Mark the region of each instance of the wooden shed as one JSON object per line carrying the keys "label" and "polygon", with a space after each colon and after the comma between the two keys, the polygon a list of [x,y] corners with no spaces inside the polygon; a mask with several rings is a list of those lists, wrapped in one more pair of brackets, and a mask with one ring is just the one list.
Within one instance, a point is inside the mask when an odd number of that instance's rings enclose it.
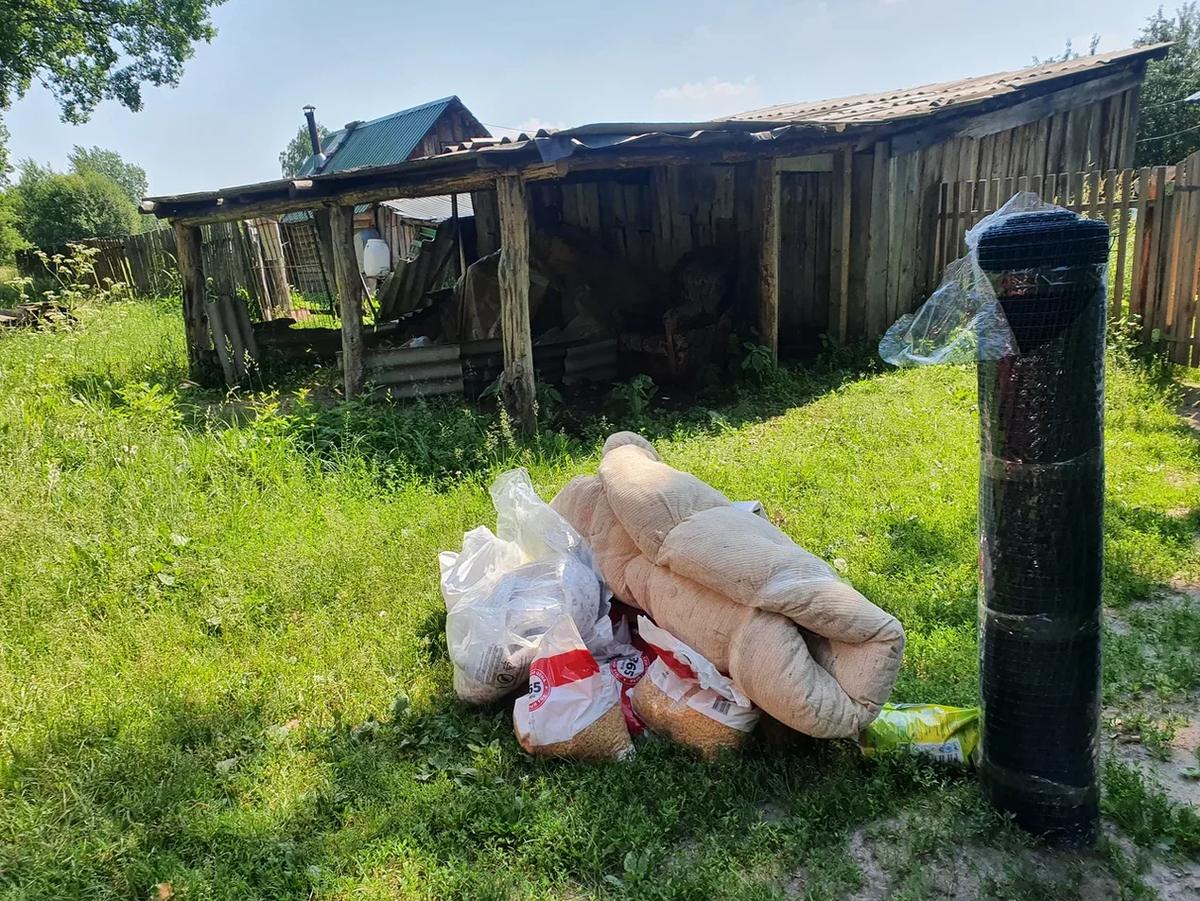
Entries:
{"label": "wooden shed", "polygon": [[[813,346],[823,334],[844,341],[878,336],[900,315],[915,307],[937,283],[936,260],[947,258],[948,231],[938,227],[947,183],[977,182],[982,192],[1003,190],[1008,178],[1124,168],[1132,164],[1140,88],[1148,61],[1165,56],[1168,45],[1155,45],[943,84],[821,102],[786,104],[700,123],[605,123],[505,140],[462,141],[443,153],[395,164],[145,201],[143,210],[173,221],[182,234],[204,223],[329,207],[335,223],[334,252],[342,309],[346,392],[357,392],[362,378],[362,326],[351,256],[345,259],[355,203],[471,191],[480,255],[498,248],[505,401],[526,429],[534,426],[534,376],[529,304],[530,230],[563,226],[588,235],[615,257],[648,274],[666,275],[691,251],[723,253],[736,261],[735,302],[757,322],[759,341],[774,353]],[[198,354],[208,338],[202,307],[184,300]]]}

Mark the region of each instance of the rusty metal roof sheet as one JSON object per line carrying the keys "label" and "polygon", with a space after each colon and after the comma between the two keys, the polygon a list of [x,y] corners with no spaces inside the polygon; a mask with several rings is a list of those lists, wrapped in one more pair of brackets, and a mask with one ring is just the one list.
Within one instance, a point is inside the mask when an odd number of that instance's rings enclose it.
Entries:
{"label": "rusty metal roof sheet", "polygon": [[822,101],[788,103],[731,115],[716,121],[758,121],[774,124],[858,124],[879,123],[928,115],[951,107],[969,104],[1015,92],[1038,83],[1080,73],[1089,73],[1138,56],[1157,56],[1169,44],[1156,44],[998,73],[954,81],[874,94],[864,94]]}

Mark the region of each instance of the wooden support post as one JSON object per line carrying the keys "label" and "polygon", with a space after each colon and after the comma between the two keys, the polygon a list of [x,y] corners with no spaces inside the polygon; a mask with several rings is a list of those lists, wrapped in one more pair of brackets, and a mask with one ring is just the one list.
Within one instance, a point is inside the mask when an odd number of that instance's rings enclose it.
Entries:
{"label": "wooden support post", "polygon": [[780,179],[773,159],[757,161],[755,171],[755,189],[757,221],[757,233],[759,245],[758,264],[759,300],[759,340],[761,345],[769,349],[773,359],[778,359],[779,298]]}
{"label": "wooden support post", "polygon": [[832,218],[833,232],[831,243],[833,250],[831,264],[831,278],[835,316],[830,320],[838,341],[844,344],[848,339],[849,287],[850,277],[853,169],[853,148],[848,146],[840,156],[834,170],[834,182]]}
{"label": "wooden support post", "polygon": [[328,290],[336,292],[336,277],[334,267],[334,249],[331,224],[331,213],[329,207],[323,207],[314,211],[313,218],[317,241],[318,259],[321,265],[322,275]]}
{"label": "wooden support post", "polygon": [[524,434],[530,435],[536,432],[536,397],[529,303],[529,215],[526,183],[517,174],[497,177],[496,188],[500,226],[500,242],[499,283],[504,363],[502,395],[510,416]]}
{"label": "wooden support post", "polygon": [[339,314],[341,323],[344,396],[349,400],[356,396],[362,388],[364,342],[359,270],[353,240],[354,206],[334,206],[330,212],[330,222],[334,268],[339,304]]}
{"label": "wooden support post", "polygon": [[461,222],[459,216],[458,195],[451,193],[451,207],[454,231],[458,260],[458,276],[465,276],[466,270],[465,251],[462,238],[462,233]]}
{"label": "wooden support post", "polygon": [[206,307],[207,296],[202,256],[202,236],[199,226],[186,226],[175,221],[173,225],[176,243],[176,258],[181,275],[183,316],[190,378],[200,384],[209,383],[212,367],[212,351]]}

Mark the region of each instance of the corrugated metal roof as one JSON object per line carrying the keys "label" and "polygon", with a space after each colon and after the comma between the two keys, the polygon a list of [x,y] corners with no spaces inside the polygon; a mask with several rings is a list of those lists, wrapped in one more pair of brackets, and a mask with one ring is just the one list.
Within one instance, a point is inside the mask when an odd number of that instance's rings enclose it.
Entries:
{"label": "corrugated metal roof", "polygon": [[[328,157],[319,174],[325,174],[363,167],[395,164],[407,160],[439,117],[457,97],[451,96],[394,113],[330,134],[323,143]],[[305,177],[313,174],[311,157],[296,176]]]}
{"label": "corrugated metal roof", "polygon": [[[382,205],[392,208],[404,218],[419,221],[430,221],[439,222],[452,218],[452,207],[450,194],[427,197],[384,201]],[[474,215],[471,194],[458,194],[458,209],[460,217],[470,217]]]}
{"label": "corrugated metal roof", "polygon": [[1039,82],[1099,69],[1132,56],[1148,53],[1169,45],[1162,44],[1135,48],[972,78],[883,93],[858,95],[828,100],[783,104],[724,117],[718,121],[759,121],[782,124],[866,124],[927,115],[950,107],[968,104],[1014,92]]}

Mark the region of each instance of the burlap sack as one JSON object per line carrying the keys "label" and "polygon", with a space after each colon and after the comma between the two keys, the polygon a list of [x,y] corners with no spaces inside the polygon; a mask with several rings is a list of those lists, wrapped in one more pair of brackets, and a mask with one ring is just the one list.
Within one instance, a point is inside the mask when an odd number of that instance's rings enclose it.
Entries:
{"label": "burlap sack", "polygon": [[817,737],[854,737],[875,717],[891,692],[903,656],[904,634],[899,622],[839,579],[832,567],[802,549],[765,519],[733,507],[722,494],[696,478],[665,465],[644,438],[620,432],[606,442],[598,479],[575,479],[552,505],[590,541],[597,562],[617,598],[647,612],[659,625],[708,658],[763,710],[793,728]]}

